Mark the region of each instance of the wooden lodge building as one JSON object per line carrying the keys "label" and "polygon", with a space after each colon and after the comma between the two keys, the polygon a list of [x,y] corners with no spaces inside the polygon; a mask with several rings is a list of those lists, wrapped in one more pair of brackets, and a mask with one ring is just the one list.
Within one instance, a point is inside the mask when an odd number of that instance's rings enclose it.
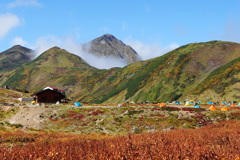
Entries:
{"label": "wooden lodge building", "polygon": [[34,99],[36,102],[37,103],[53,103],[62,102],[66,97],[64,91],[60,90],[56,89],[58,88],[47,86],[49,87],[47,87],[40,91],[35,93],[32,95]]}

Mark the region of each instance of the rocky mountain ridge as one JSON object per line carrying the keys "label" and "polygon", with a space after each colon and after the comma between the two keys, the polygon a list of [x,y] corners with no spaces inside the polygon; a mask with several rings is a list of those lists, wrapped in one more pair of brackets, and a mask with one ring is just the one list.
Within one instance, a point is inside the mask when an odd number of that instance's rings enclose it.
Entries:
{"label": "rocky mountain ridge", "polygon": [[113,35],[107,34],[104,35],[99,37],[89,42],[82,45],[84,51],[88,52],[94,55],[101,57],[109,57],[116,58],[122,60],[124,60],[126,64],[130,64],[141,60],[141,57],[138,55],[136,51],[131,48],[131,46],[127,45],[126,45],[121,41],[116,38]]}

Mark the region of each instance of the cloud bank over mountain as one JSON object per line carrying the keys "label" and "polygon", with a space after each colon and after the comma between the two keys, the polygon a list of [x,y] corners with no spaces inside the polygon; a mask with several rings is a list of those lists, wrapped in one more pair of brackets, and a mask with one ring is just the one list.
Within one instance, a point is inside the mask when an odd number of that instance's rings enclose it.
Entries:
{"label": "cloud bank over mountain", "polygon": [[162,47],[159,43],[149,44],[144,43],[138,40],[129,40],[129,39],[125,41],[127,43],[134,48],[137,52],[142,58],[144,60],[150,59],[153,58],[160,56],[170,51],[179,47],[179,44],[175,43],[171,44],[167,46]]}

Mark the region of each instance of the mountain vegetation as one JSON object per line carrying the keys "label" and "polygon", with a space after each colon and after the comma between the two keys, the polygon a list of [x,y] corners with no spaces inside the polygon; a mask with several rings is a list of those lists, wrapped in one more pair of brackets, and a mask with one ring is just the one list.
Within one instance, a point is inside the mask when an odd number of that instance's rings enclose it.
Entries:
{"label": "mountain vegetation", "polygon": [[5,72],[13,70],[27,62],[31,61],[32,56],[31,54],[32,50],[29,49],[21,46],[19,45],[17,45],[1,53],[0,54],[0,74],[5,73]]}
{"label": "mountain vegetation", "polygon": [[65,90],[68,98],[78,101],[90,103],[115,103],[129,102],[133,101],[138,103],[145,102],[150,102],[154,103],[164,101],[170,101],[192,99],[206,101],[220,101],[224,100],[231,101],[235,100],[240,101],[239,93],[240,87],[240,44],[231,42],[217,41],[209,41],[211,42],[186,44],[162,56],[144,61],[139,61],[122,68],[115,68],[100,70],[89,65],[81,58],[58,47],[54,47],[48,50],[34,60],[23,64],[17,68],[3,74],[0,79],[0,85],[23,90],[27,90],[33,93],[49,85]]}
{"label": "mountain vegetation", "polygon": [[16,159],[20,160],[31,159],[88,159],[86,160],[95,159],[217,159],[239,159],[239,149],[240,145],[239,140],[239,129],[240,125],[239,121],[231,120],[231,121],[214,124],[197,129],[178,130],[174,130],[166,132],[160,132],[136,134],[130,134],[123,136],[115,136],[95,134],[89,134],[85,135],[81,134],[53,133],[40,132],[36,133],[33,132],[29,133],[19,130],[12,132],[1,131],[0,134],[1,139],[0,150],[0,156],[4,159]]}

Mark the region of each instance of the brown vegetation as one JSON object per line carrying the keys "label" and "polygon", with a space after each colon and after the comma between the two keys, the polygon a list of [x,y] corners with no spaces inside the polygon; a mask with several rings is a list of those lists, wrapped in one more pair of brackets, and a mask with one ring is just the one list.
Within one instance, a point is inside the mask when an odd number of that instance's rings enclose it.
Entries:
{"label": "brown vegetation", "polygon": [[238,121],[232,120],[230,121],[213,124],[197,129],[176,130],[165,132],[148,133],[114,137],[105,135],[100,136],[94,135],[76,135],[58,134],[36,133],[24,133],[20,132],[16,133],[1,133],[0,136],[1,139],[0,144],[0,157],[7,160],[14,159],[22,160],[23,159],[67,159],[65,160],[74,159],[121,159],[232,159],[239,159],[240,143],[240,122]]}

